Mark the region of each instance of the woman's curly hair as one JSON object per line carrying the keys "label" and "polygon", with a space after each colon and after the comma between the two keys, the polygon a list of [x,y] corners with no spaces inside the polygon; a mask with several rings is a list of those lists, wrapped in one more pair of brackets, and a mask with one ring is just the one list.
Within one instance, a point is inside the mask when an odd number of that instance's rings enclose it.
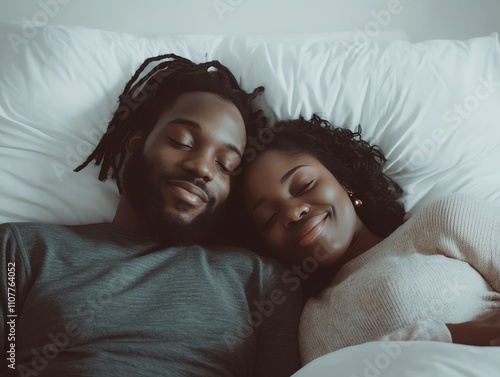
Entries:
{"label": "woman's curly hair", "polygon": [[[265,143],[265,147],[247,154],[253,156],[243,161],[241,168],[242,172],[237,178],[231,198],[233,212],[224,226],[226,241],[248,248],[265,257],[272,257],[272,253],[264,245],[249,217],[241,208],[243,197],[243,179],[246,168],[259,154],[269,150],[278,150],[292,155],[301,154],[311,155],[325,166],[346,190],[352,191],[355,198],[362,200],[363,204],[355,209],[357,214],[371,232],[381,237],[386,237],[404,222],[405,212],[404,205],[398,200],[402,194],[402,189],[398,184],[385,174],[383,170],[386,160],[385,156],[378,146],[371,145],[361,138],[361,127],[355,132],[340,127],[336,127],[315,114],[309,121],[303,118],[280,121],[270,128],[273,138]],[[341,266],[337,265],[329,269],[320,269],[302,283],[303,292],[306,298],[320,293],[328,284]]]}
{"label": "woman's curly hair", "polygon": [[[383,153],[378,146],[370,144],[361,138],[361,127],[355,132],[339,127],[335,127],[329,122],[315,115],[308,121],[303,118],[280,121],[273,128],[277,130],[272,140],[266,144],[264,150],[278,150],[293,154],[302,153],[311,155],[325,166],[346,190],[352,191],[355,198],[362,200],[362,205],[355,208],[357,214],[370,231],[381,237],[386,237],[404,222],[405,210],[403,204],[398,200],[401,196],[403,191],[399,185],[384,173],[383,169],[386,159]],[[245,165],[252,164],[248,160]]]}

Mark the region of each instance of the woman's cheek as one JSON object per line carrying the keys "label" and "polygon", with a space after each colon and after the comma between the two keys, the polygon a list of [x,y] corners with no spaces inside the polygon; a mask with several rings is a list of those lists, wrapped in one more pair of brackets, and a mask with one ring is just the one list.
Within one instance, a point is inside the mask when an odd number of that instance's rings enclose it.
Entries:
{"label": "woman's cheek", "polygon": [[334,187],[331,185],[324,185],[319,189],[319,194],[329,203],[333,203],[334,201],[338,196],[338,190]]}
{"label": "woman's cheek", "polygon": [[264,236],[264,240],[267,247],[271,250],[275,251],[279,251],[283,244],[279,237],[278,236],[275,232],[270,232]]}
{"label": "woman's cheek", "polygon": [[293,248],[291,246],[293,243],[291,239],[290,240],[290,235],[283,232],[278,232],[278,233],[275,237],[274,244],[275,250],[277,250],[282,254],[290,253]]}

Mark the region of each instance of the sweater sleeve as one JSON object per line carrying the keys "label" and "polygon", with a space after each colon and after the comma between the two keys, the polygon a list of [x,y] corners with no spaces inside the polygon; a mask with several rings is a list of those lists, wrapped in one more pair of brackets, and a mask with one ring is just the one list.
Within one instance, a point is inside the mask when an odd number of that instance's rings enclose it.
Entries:
{"label": "sweater sleeve", "polygon": [[483,200],[463,194],[455,194],[430,204],[417,219],[417,228],[423,232],[414,238],[417,248],[423,252],[435,253],[437,251],[447,257],[456,259],[467,263],[477,270],[496,292],[500,292],[500,210]]}
{"label": "sweater sleeve", "polygon": [[413,324],[403,328],[398,329],[376,340],[383,341],[403,341],[426,340],[431,341],[452,342],[452,337],[446,325],[442,322],[430,319],[417,321]]}
{"label": "sweater sleeve", "polygon": [[[441,253],[447,257],[463,261],[475,268],[491,286],[495,291],[500,292],[500,210],[481,199],[463,194],[453,194],[432,203],[420,213],[415,216],[415,226],[419,231],[414,234],[413,241],[420,252],[427,253]],[[429,340],[448,342],[452,342],[452,337],[445,323],[430,319],[424,319],[394,331],[377,340],[388,341]]]}

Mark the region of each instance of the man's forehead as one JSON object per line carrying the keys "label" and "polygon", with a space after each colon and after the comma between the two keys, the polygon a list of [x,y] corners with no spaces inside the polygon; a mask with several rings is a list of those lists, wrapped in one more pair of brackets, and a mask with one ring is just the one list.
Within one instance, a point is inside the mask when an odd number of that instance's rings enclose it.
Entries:
{"label": "man's forehead", "polygon": [[[217,126],[229,126],[227,131],[240,129],[245,127],[243,119],[238,109],[232,102],[212,93],[206,92],[189,92],[181,95],[173,106],[165,110],[160,117],[160,123],[166,124],[175,118],[184,119],[197,123],[201,126],[207,124],[213,127],[218,128]],[[232,124],[224,124],[228,122]]]}
{"label": "man's forehead", "polygon": [[187,128],[196,132],[211,134],[213,136],[219,138],[224,142],[234,144],[240,149],[244,147],[246,140],[245,126],[241,114],[234,104],[216,94],[208,92],[188,92],[181,95],[174,105],[162,113],[157,123],[149,136],[155,138],[157,134],[166,128],[174,125]]}
{"label": "man's forehead", "polygon": [[215,107],[221,110],[229,111],[233,113],[235,112],[239,113],[238,108],[234,104],[234,103],[218,94],[210,92],[195,91],[193,92],[187,92],[180,95],[174,104],[169,110],[172,111],[193,112],[200,108],[207,106],[211,107]]}

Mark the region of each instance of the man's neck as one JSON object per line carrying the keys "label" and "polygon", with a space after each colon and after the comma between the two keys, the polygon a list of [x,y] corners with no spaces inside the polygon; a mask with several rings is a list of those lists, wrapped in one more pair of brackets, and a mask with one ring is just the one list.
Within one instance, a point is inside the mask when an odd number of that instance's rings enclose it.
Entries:
{"label": "man's neck", "polygon": [[134,209],[132,205],[124,193],[120,198],[117,210],[113,219],[112,224],[125,231],[140,236],[146,236],[146,230],[143,222],[140,221],[140,217]]}

